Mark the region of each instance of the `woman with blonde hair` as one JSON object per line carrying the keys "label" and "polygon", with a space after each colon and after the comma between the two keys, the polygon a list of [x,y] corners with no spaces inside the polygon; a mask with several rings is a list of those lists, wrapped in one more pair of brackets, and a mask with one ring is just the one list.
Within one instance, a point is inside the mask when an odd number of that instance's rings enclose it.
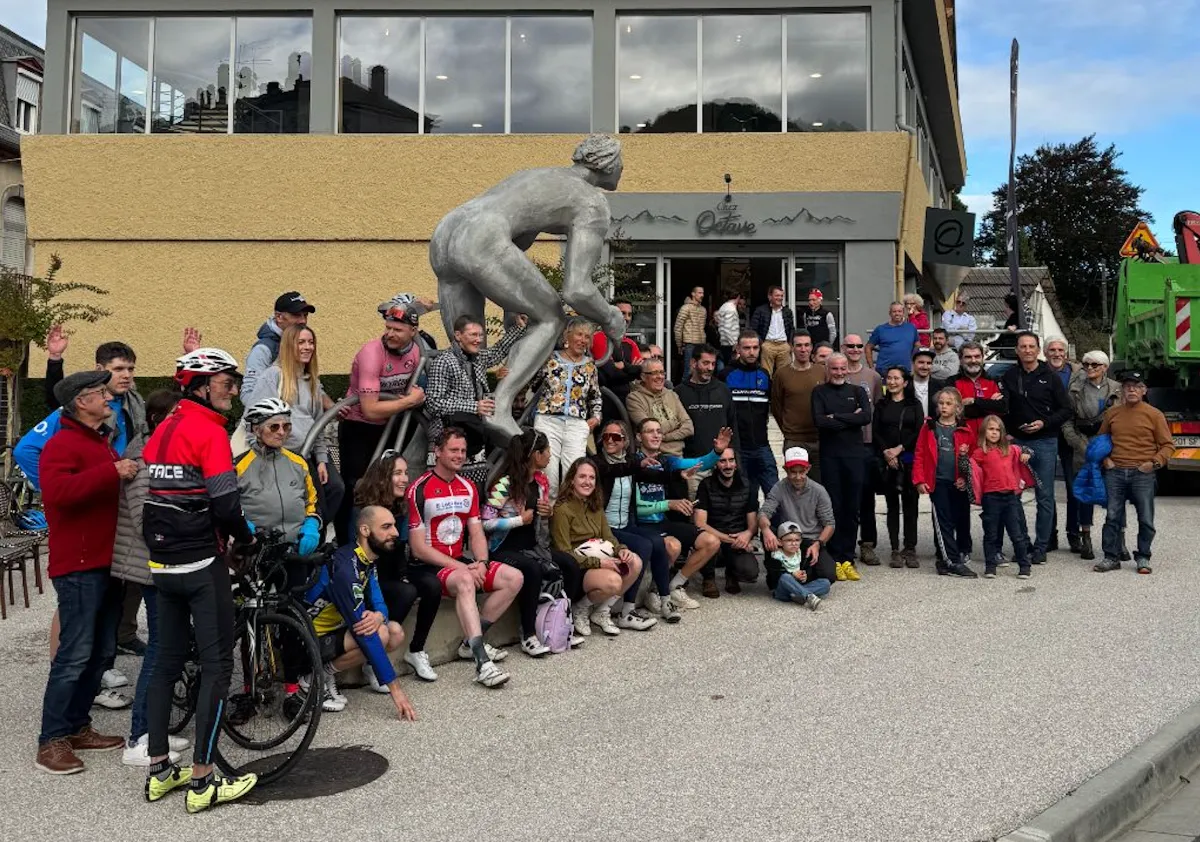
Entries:
{"label": "woman with blonde hair", "polygon": [[557,494],[561,476],[570,465],[587,454],[587,443],[590,432],[599,425],[602,412],[602,402],[596,365],[589,354],[594,327],[584,319],[572,319],[564,329],[562,350],[555,351],[533,383],[533,391],[537,396],[536,415],[533,426],[536,431],[545,435],[550,444],[550,460],[545,471],[552,496]]}
{"label": "woman with blonde hair", "polygon": [[924,300],[918,293],[910,293],[903,296],[902,301],[905,307],[908,322],[918,329],[918,344],[922,347],[930,347],[932,334],[930,328],[931,324],[928,313],[924,309]]}
{"label": "woman with blonde hair", "polygon": [[[285,329],[281,337],[278,356],[274,364],[258,377],[252,393],[244,396],[244,405],[248,407],[266,398],[279,398],[290,406],[292,429],[283,446],[298,454],[306,437],[323,412],[328,399],[320,382],[316,335],[312,328],[306,325],[293,325]],[[316,482],[323,521],[332,522],[345,494],[344,484],[332,463],[324,437],[319,437],[308,459],[311,472]]]}

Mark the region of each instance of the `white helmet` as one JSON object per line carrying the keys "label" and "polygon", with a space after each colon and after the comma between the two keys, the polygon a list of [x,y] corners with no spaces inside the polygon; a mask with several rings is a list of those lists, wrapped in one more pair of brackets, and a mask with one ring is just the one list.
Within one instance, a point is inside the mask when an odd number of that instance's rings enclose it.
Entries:
{"label": "white helmet", "polygon": [[255,403],[245,410],[245,422],[252,428],[272,417],[280,416],[291,417],[292,409],[288,403],[276,397],[269,397]]}
{"label": "white helmet", "polygon": [[579,554],[587,557],[599,559],[612,558],[616,557],[616,552],[611,542],[603,539],[594,538],[586,541],[577,547],[575,552]]}
{"label": "white helmet", "polygon": [[176,381],[186,389],[197,378],[210,376],[221,373],[231,373],[237,376],[237,361],[225,351],[215,348],[199,348],[177,359]]}

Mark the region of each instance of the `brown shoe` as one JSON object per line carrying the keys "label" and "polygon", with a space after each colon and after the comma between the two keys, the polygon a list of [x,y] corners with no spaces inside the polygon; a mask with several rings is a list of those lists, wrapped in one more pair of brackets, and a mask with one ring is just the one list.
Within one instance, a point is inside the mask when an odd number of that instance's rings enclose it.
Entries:
{"label": "brown shoe", "polygon": [[719,598],[720,594],[720,591],[716,583],[715,579],[703,580],[701,592],[703,597],[713,599]]}
{"label": "brown shoe", "polygon": [[870,566],[877,566],[882,563],[878,556],[875,549],[875,544],[871,542],[860,542],[860,561],[864,564]]}
{"label": "brown shoe", "polygon": [[726,592],[732,595],[740,594],[742,590],[741,584],[736,575],[730,572],[726,574],[725,585]]}
{"label": "brown shoe", "polygon": [[905,549],[902,552],[906,567],[909,568],[915,569],[920,567],[920,563],[917,557],[914,549]]}
{"label": "brown shoe", "polygon": [[904,560],[900,551],[896,549],[892,549],[890,557],[889,566],[892,568],[904,568]]}
{"label": "brown shoe", "polygon": [[82,772],[85,768],[83,761],[75,754],[70,745],[67,738],[59,738],[48,742],[39,746],[35,763],[36,767],[48,773],[58,775],[67,775]]}
{"label": "brown shoe", "polygon": [[101,735],[91,725],[87,725],[76,734],[72,735],[66,739],[72,751],[106,751],[124,747],[125,739],[120,736]]}

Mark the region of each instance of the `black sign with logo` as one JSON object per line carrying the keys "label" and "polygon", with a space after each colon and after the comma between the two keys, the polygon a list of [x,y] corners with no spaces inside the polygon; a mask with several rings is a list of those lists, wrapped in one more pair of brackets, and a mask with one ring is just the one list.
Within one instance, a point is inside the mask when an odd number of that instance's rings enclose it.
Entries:
{"label": "black sign with logo", "polygon": [[738,203],[731,201],[722,201],[713,209],[703,211],[696,218],[695,225],[697,233],[702,237],[711,235],[724,236],[754,236],[757,229],[756,223],[744,219],[738,210]]}
{"label": "black sign with logo", "polygon": [[943,264],[967,267],[974,266],[973,249],[975,214],[935,208],[928,208],[926,212],[923,262],[931,264]]}

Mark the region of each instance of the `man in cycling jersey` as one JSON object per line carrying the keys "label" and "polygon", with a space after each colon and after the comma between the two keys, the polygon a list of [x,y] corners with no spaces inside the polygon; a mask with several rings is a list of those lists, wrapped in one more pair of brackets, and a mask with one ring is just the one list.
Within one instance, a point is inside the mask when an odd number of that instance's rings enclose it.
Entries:
{"label": "man in cycling jersey", "polygon": [[[400,413],[421,406],[425,400],[424,390],[412,380],[422,355],[417,341],[419,318],[425,304],[409,295],[399,295],[377,308],[383,318],[384,332],[382,336],[365,344],[356,355],[352,363],[347,397],[358,396],[358,404],[344,409],[338,429],[340,468],[347,492],[335,520],[338,545],[349,543],[353,538],[350,520],[355,485],[365,472],[389,420]],[[399,400],[380,400],[381,393],[401,396]]]}
{"label": "man in cycling jersey", "polygon": [[[416,561],[433,569],[442,585],[442,594],[454,599],[458,618],[465,637],[458,650],[459,658],[476,662],[476,681],[489,689],[508,682],[509,675],[496,666],[508,653],[484,643],[483,636],[510,605],[523,584],[523,574],[514,567],[489,560],[487,539],[482,527],[478,493],[475,485],[457,474],[467,458],[466,434],[457,427],[444,427],[435,443],[435,465],[409,486],[407,493],[410,549]],[[465,538],[469,536],[472,561],[463,560]],[[477,606],[476,591],[488,593],[482,609]]]}
{"label": "man in cycling jersey", "polygon": [[[148,748],[151,759],[145,790],[146,800],[155,801],[190,782],[185,807],[192,814],[246,795],[258,781],[253,773],[234,778],[215,773],[212,759],[231,680],[234,612],[229,572],[223,559],[225,535],[244,548],[256,544],[242,509],[229,441],[224,428],[241,380],[235,359],[221,349],[201,348],[178,359],[175,378],[184,393],[175,411],[157,427],[142,451],[150,486],[143,517],[143,530],[158,600],[159,650],[148,698]],[[193,764],[189,771],[169,762],[168,731],[174,687],[182,672],[194,634],[201,670],[197,704]]]}
{"label": "man in cycling jersey", "polygon": [[[400,623],[389,620],[386,604],[379,587],[374,565],[381,554],[393,551],[399,536],[394,516],[384,507],[366,506],[357,516],[355,531],[356,541],[340,548],[320,571],[314,584],[305,592],[303,600],[312,619],[327,674],[331,678],[339,672],[369,663],[381,685],[386,685],[401,720],[416,721],[416,711],[400,686],[388,653],[402,646],[404,634]],[[345,704],[336,692],[336,683],[327,681],[325,705],[332,698],[337,706],[324,709],[342,710]],[[302,686],[311,682],[311,676],[301,682]]]}

